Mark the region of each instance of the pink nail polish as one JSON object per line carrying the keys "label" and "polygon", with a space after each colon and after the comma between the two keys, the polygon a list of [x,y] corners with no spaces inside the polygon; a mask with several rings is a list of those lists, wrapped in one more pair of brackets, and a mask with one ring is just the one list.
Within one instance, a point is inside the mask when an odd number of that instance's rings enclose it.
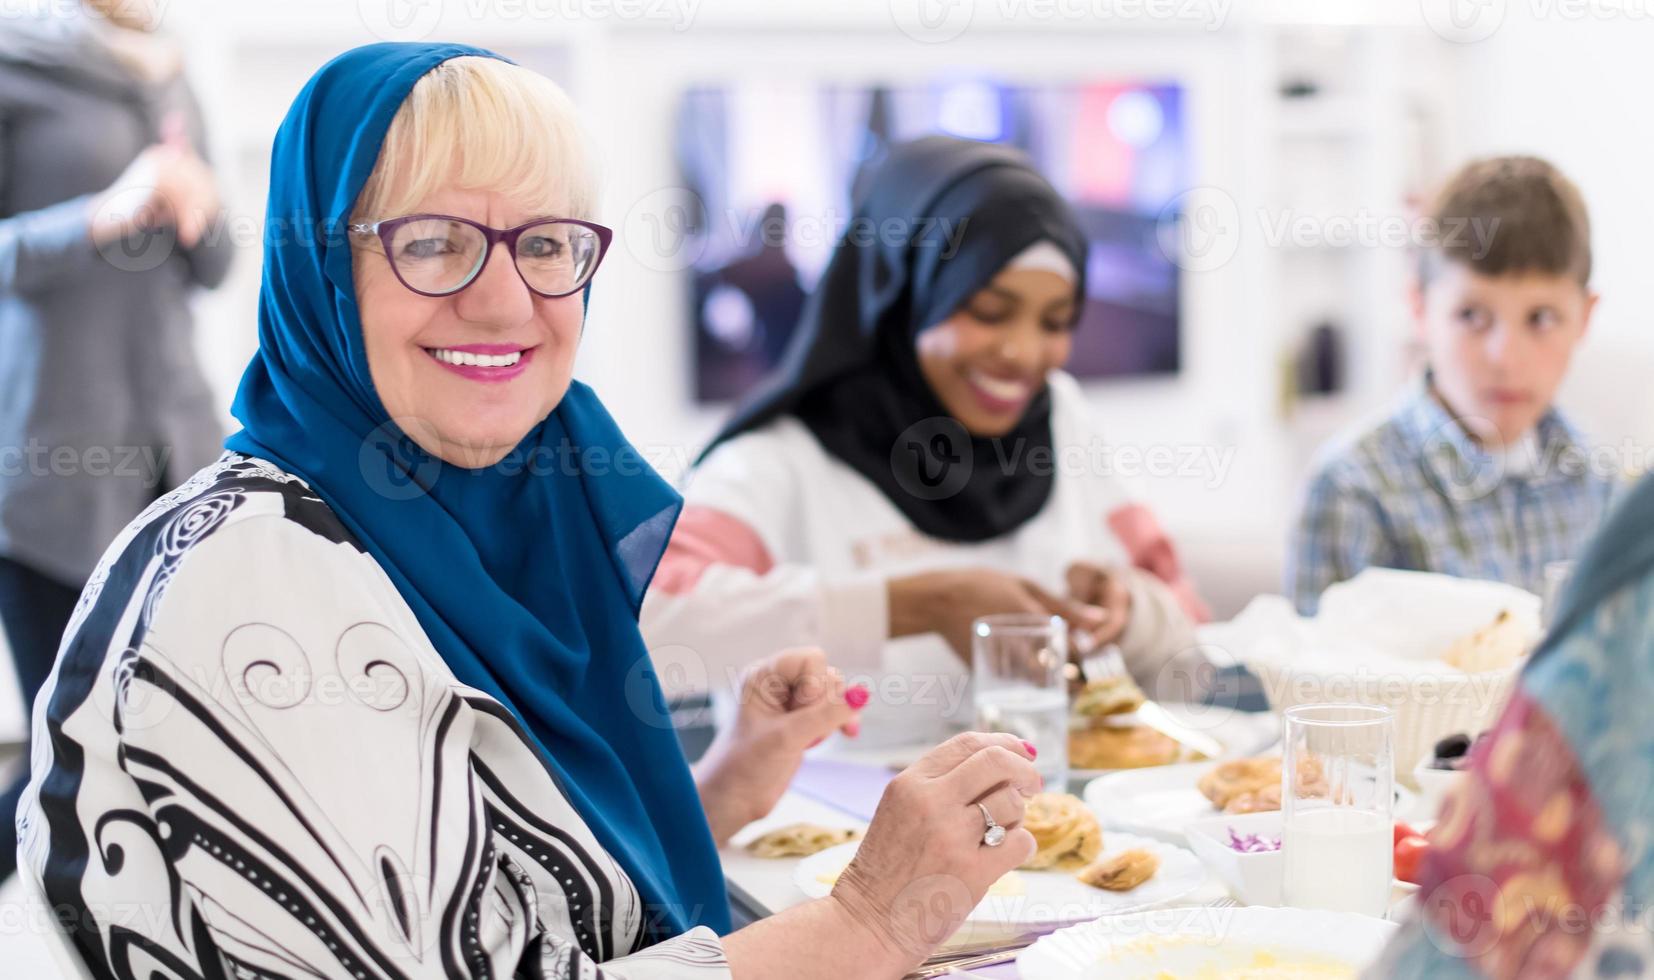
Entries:
{"label": "pink nail polish", "polygon": [[858,685],[849,689],[845,694],[845,701],[851,708],[859,710],[866,705],[870,698],[870,691],[864,685]]}
{"label": "pink nail polish", "polygon": [[1037,758],[1037,750],[1033,744],[1025,740],[1021,743],[1029,755],[1030,759]]}

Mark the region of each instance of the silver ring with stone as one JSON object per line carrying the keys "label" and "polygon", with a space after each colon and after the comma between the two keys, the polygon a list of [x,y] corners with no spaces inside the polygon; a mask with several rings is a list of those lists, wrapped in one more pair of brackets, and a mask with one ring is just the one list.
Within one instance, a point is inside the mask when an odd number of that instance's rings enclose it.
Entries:
{"label": "silver ring with stone", "polygon": [[979,802],[975,804],[981,811],[985,824],[985,828],[982,838],[982,843],[989,847],[996,847],[1002,844],[1006,837],[1005,828],[997,823],[990,814],[985,804]]}

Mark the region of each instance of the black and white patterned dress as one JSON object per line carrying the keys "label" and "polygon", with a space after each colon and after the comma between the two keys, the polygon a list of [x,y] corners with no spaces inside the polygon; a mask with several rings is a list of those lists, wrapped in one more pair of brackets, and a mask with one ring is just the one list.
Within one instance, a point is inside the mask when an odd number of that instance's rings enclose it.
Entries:
{"label": "black and white patterned dress", "polygon": [[141,514],[111,547],[80,598],[54,673],[37,701],[32,781],[19,812],[24,874],[35,874],[95,976],[123,978],[708,978],[729,976],[720,941],[704,927],[649,947],[640,895],[559,790],[515,719],[495,699],[457,682],[382,569],[303,482],[262,460],[230,453]]}

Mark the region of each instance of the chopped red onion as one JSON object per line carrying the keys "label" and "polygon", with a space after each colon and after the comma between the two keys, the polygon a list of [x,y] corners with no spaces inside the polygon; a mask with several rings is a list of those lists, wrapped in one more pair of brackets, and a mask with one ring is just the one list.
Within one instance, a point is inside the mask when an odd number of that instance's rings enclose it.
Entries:
{"label": "chopped red onion", "polygon": [[1281,839],[1254,834],[1240,834],[1231,826],[1229,832],[1229,845],[1233,850],[1243,853],[1262,853],[1278,851],[1281,847]]}

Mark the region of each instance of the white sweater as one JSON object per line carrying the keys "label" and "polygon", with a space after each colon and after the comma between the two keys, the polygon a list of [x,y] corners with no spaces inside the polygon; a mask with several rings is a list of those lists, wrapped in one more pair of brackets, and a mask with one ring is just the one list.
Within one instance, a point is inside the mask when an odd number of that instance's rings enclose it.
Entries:
{"label": "white sweater", "polygon": [[1092,424],[1083,394],[1072,376],[1051,375],[1053,447],[1057,476],[1051,496],[1039,514],[1008,535],[977,543],[944,542],[921,534],[872,482],[825,451],[807,427],[790,415],[724,443],[690,475],[683,517],[642,609],[642,625],[667,694],[731,690],[745,665],[790,646],[822,646],[851,682],[866,683],[874,696],[863,712],[863,743],[885,743],[936,738],[970,721],[969,670],[937,634],[890,639],[886,584],[891,578],[948,568],[989,568],[1023,576],[1056,593],[1065,592],[1064,570],[1076,560],[1131,568],[1132,616],[1120,645],[1135,676],[1152,686],[1171,660],[1199,662],[1188,609],[1199,611],[1199,601],[1177,573],[1175,555],[1146,508],[1132,502],[1101,461],[1109,449]]}

